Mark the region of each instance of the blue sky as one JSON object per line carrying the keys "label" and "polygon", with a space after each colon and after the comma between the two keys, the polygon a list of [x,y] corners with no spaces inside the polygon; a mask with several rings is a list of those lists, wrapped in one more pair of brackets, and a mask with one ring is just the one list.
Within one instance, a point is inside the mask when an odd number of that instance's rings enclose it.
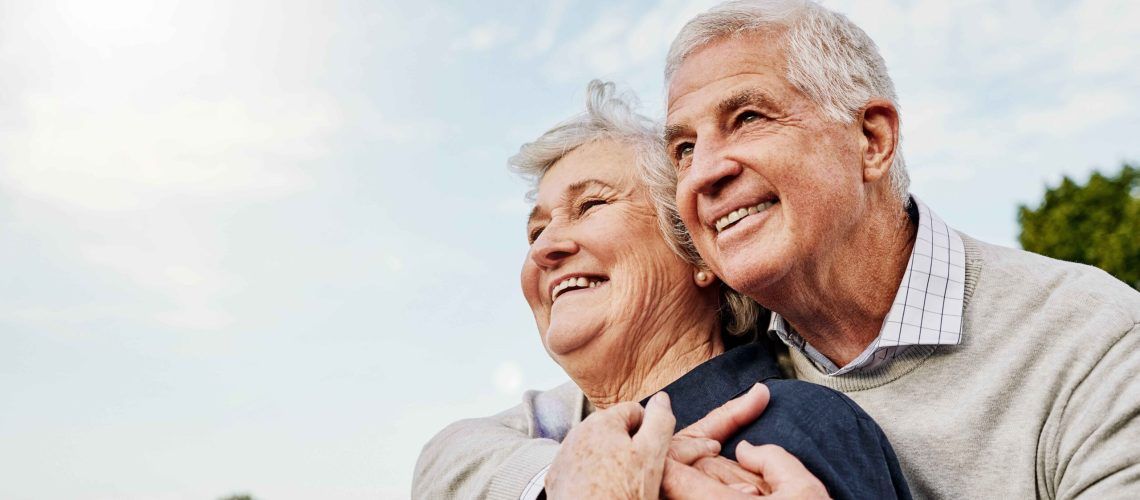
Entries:
{"label": "blue sky", "polygon": [[[0,470],[0,497],[8,499],[200,499],[247,491],[262,499],[406,497],[418,448],[438,429],[457,418],[489,414],[515,404],[523,389],[552,387],[565,377],[543,352],[517,282],[525,247],[526,184],[508,174],[504,161],[524,142],[581,108],[586,81],[601,76],[641,93],[646,114],[662,116],[661,65],[669,41],[683,22],[715,1],[398,2],[394,1],[0,1],[0,260]],[[1140,4],[1127,0],[966,2],[869,0],[826,2],[864,27],[880,46],[899,90],[913,190],[955,227],[994,243],[1016,245],[1016,204],[1036,201],[1047,183],[1140,159]]]}

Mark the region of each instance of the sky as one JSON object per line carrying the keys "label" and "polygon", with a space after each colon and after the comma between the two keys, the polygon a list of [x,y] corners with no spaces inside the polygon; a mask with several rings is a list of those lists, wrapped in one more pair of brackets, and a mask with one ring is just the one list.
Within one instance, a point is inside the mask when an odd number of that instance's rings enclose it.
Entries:
{"label": "sky", "polygon": [[[605,78],[640,94],[645,114],[663,117],[662,64],[670,39],[688,18],[716,3],[710,0],[509,2],[353,1],[0,0],[0,262],[0,471],[0,499],[210,499],[243,492],[260,499],[406,498],[420,446],[451,420],[492,414],[517,404],[524,389],[553,387],[567,379],[543,350],[518,284],[525,244],[526,184],[506,170],[505,159],[549,127],[583,108],[586,81]],[[952,226],[985,241],[1016,247],[1018,204],[1037,204],[1046,185],[1140,158],[1140,3],[1129,0],[1035,1],[851,0],[824,3],[862,25],[879,46],[900,94],[905,152],[916,193]]]}

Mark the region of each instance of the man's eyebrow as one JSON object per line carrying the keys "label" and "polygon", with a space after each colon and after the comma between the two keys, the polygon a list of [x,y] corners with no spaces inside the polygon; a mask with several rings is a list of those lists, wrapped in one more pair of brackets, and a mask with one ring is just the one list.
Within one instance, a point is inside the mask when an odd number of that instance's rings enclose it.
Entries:
{"label": "man's eyebrow", "polygon": [[771,109],[776,108],[775,100],[767,93],[759,89],[753,88],[748,88],[739,91],[722,100],[717,107],[718,116],[723,116],[729,114],[738,109],[745,106],[750,105]]}
{"label": "man's eyebrow", "polygon": [[[578,197],[588,188],[592,186],[599,186],[612,189],[614,188],[610,184],[598,179],[591,178],[575,182],[568,186],[563,197],[564,200],[571,200]],[[527,220],[528,226],[533,223],[545,212],[542,208],[536,204],[531,210]]]}
{"label": "man's eyebrow", "polygon": [[[742,107],[749,105],[770,109],[776,109],[776,101],[767,93],[760,89],[749,88],[738,91],[719,102],[717,106],[717,116],[720,117],[729,114]],[[683,125],[666,125],[663,136],[665,144],[669,145],[681,137],[692,135],[692,131],[690,127]]]}
{"label": "man's eyebrow", "polygon": [[691,130],[689,127],[682,125],[667,125],[664,130],[664,141],[666,145],[670,145],[679,138],[684,136],[691,135]]}

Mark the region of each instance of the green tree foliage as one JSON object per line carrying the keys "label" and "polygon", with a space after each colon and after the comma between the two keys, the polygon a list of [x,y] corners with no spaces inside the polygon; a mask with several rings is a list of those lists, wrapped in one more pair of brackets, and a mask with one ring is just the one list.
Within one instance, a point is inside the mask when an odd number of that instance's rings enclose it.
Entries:
{"label": "green tree foliage", "polygon": [[1059,259],[1092,265],[1100,268],[1140,290],[1140,170],[1126,163],[1116,176],[1106,176],[1097,171],[1093,173],[1086,184],[1081,185],[1066,176],[1058,187],[1047,187],[1043,201],[1035,210],[1023,205],[1019,207],[1018,219],[1021,229],[1019,240],[1024,249]]}

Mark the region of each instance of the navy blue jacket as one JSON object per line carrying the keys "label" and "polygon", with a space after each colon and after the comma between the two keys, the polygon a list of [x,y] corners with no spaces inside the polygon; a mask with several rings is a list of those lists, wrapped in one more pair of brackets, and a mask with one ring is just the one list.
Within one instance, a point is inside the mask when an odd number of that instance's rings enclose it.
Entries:
{"label": "navy blue jacket", "polygon": [[895,454],[883,431],[857,404],[838,391],[803,381],[782,379],[771,345],[762,340],[738,346],[702,364],[663,389],[670,397],[678,431],[697,421],[714,409],[746,392],[757,382],[763,382],[770,389],[771,399],[760,418],[731,437],[722,447],[721,455],[734,460],[736,445],[743,439],[755,445],[777,444],[798,458],[825,486],[833,499],[910,499],[911,495]]}

